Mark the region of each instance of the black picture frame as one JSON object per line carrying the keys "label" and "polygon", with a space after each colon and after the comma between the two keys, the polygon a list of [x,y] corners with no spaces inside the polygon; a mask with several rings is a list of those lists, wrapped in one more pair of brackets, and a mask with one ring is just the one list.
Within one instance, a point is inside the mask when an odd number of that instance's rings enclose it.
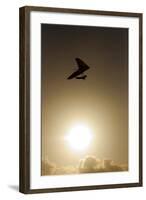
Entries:
{"label": "black picture frame", "polygon": [[[19,178],[20,176],[19,183],[19,191],[26,194],[38,193],[53,192],[77,191],[84,190],[91,190],[111,188],[135,187],[142,186],[142,13],[118,12],[106,11],[84,10],[76,9],[58,8],[38,7],[30,6],[20,7],[20,67],[20,91],[19,89],[20,97],[20,131],[19,138],[20,136],[19,145],[19,161],[20,159],[19,165],[20,173]],[[96,15],[115,16],[123,16],[137,18],[139,19],[139,181],[136,183],[113,184],[107,185],[93,185],[73,187],[48,188],[40,189],[30,189],[30,125],[31,127],[30,120],[30,14],[32,11],[49,12],[54,12],[80,14]]]}

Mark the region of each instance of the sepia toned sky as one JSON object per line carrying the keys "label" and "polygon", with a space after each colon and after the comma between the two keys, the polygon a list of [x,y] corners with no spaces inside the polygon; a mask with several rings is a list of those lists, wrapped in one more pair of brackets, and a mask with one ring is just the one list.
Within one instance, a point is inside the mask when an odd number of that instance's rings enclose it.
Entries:
{"label": "sepia toned sky", "polygon": [[[80,158],[86,155],[94,155],[100,159],[111,159],[118,163],[123,164],[128,163],[128,29],[116,28],[90,27],[77,26],[41,24],[41,64],[42,68],[41,75],[41,88],[42,96],[41,100],[42,112],[42,159],[47,159],[61,165],[76,165],[76,164]],[[89,126],[93,134],[93,139],[88,149],[83,152],[76,152],[71,149],[64,138],[65,136],[74,125],[80,122]],[[78,79],[67,80],[67,77],[77,70],[77,64],[75,60],[76,56],[80,58],[91,67],[86,73],[87,77],[87,80],[76,80]]]}

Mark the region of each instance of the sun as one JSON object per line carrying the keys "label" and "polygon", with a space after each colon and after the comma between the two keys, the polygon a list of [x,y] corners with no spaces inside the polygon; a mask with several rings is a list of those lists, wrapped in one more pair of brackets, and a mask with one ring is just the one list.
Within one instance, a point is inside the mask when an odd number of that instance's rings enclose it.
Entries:
{"label": "sun", "polygon": [[80,124],[76,124],[78,125],[73,126],[66,137],[66,139],[68,142],[71,148],[78,151],[82,151],[86,149],[88,148],[86,147],[88,147],[90,143],[92,138],[92,134],[90,129],[86,125]]}

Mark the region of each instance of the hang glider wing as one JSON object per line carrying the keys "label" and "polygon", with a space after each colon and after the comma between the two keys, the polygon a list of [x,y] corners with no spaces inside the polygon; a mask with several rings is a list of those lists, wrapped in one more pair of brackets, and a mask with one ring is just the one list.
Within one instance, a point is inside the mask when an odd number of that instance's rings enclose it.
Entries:
{"label": "hang glider wing", "polygon": [[85,70],[89,69],[89,66],[83,62],[80,58],[76,58],[76,61],[78,65],[79,69],[84,69]]}
{"label": "hang glider wing", "polygon": [[77,61],[78,67],[79,69],[71,74],[68,78],[68,79],[72,79],[78,76],[84,72],[89,69],[89,66],[82,61],[81,59],[77,58],[76,59],[76,63]]}

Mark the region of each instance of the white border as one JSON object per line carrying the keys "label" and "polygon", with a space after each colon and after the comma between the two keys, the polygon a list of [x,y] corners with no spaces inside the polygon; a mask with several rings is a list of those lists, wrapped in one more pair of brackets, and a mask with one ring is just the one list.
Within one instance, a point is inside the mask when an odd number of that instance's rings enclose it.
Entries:
{"label": "white border", "polygon": [[[83,14],[73,14],[41,12],[33,11],[30,16],[31,16],[30,31],[30,52],[31,56],[30,71],[31,69],[30,77],[30,81],[31,88],[30,90],[31,108],[30,112],[31,114],[30,118],[31,122],[30,135],[30,189],[53,188],[78,186],[95,185],[117,184],[126,183],[134,183],[139,182],[139,86],[138,88],[139,82],[139,19],[135,17],[126,17],[93,15]],[[41,146],[40,142],[41,136],[40,132],[41,128],[40,101],[41,97],[41,47],[40,37],[41,35],[41,23],[56,24],[83,25],[90,26],[112,27],[129,28],[129,96],[129,171],[125,172],[97,173],[88,175],[88,174],[77,175],[51,176],[40,176]]]}

